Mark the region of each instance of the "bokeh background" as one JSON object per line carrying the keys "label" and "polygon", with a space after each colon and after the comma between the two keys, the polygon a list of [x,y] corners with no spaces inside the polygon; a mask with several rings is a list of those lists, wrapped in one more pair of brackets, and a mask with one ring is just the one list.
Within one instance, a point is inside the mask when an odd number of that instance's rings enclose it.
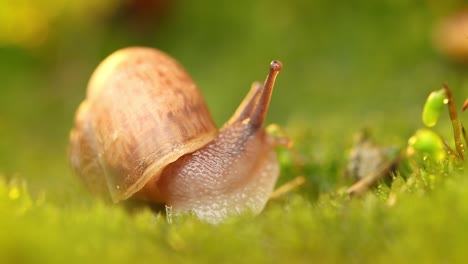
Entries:
{"label": "bokeh background", "polygon": [[101,60],[119,48],[135,45],[149,46],[163,50],[181,62],[199,86],[218,125],[228,119],[247,92],[252,81],[264,79],[270,60],[281,59],[285,66],[278,79],[267,120],[280,124],[296,142],[296,147],[308,156],[317,167],[337,166],[330,177],[337,177],[354,132],[366,127],[371,129],[382,144],[403,146],[411,134],[421,125],[420,112],[427,94],[447,81],[460,102],[468,93],[467,73],[464,66],[449,59],[435,49],[433,43],[433,31],[439,20],[464,8],[464,1],[355,0],[351,1],[303,0],[216,1],[212,0],[131,0],[69,1],[49,0],[0,0],[0,174],[7,179],[18,177],[26,179],[32,194],[45,190],[49,197],[65,204],[82,192],[79,182],[69,170],[67,158],[68,134],[73,122],[74,111],[84,96],[88,78]]}

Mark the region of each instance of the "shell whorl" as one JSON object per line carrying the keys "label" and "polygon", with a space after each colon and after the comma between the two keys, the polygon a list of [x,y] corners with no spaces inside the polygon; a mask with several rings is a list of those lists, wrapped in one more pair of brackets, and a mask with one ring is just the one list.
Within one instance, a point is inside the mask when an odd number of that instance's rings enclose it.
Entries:
{"label": "shell whorl", "polygon": [[96,191],[107,190],[114,202],[125,199],[137,192],[150,180],[154,181],[166,166],[180,157],[201,148],[215,137],[217,129],[209,113],[203,98],[192,79],[176,61],[161,51],[148,48],[134,47],[117,51],[104,60],[94,72],[89,82],[86,99],[79,108],[71,135],[70,153],[72,165],[77,173]]}

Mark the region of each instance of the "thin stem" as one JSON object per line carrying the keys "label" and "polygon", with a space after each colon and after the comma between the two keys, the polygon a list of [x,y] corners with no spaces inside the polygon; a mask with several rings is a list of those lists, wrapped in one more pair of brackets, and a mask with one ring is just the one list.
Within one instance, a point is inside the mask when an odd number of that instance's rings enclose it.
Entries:
{"label": "thin stem", "polygon": [[462,134],[465,141],[465,145],[466,143],[468,146],[468,137],[466,133],[465,129],[462,123],[460,122],[461,124]]}
{"label": "thin stem", "polygon": [[396,168],[401,161],[406,155],[404,151],[400,152],[395,158],[383,164],[378,168],[374,171],[364,177],[346,190],[347,194],[351,196],[359,195],[363,193],[368,190],[371,186],[375,185],[379,180],[392,173]]}
{"label": "thin stem", "polygon": [[453,147],[452,149],[447,142],[446,142],[442,136],[438,135],[442,143],[446,149],[449,153],[451,155],[455,157],[456,158],[460,158],[460,157],[454,149],[453,151]]}
{"label": "thin stem", "polygon": [[468,108],[468,98],[467,98],[464,103],[462,107],[462,111],[463,111],[467,110],[465,109]]}
{"label": "thin stem", "polygon": [[447,104],[449,112],[450,117],[452,124],[454,135],[456,149],[458,153],[461,160],[464,160],[463,148],[463,144],[460,135],[461,134],[460,129],[460,125],[458,119],[455,103],[451,92],[447,84],[443,84],[443,88],[447,96]]}
{"label": "thin stem", "polygon": [[301,175],[294,178],[293,180],[289,181],[275,190],[274,190],[270,196],[270,199],[275,199],[293,190],[306,182],[306,178],[305,177]]}

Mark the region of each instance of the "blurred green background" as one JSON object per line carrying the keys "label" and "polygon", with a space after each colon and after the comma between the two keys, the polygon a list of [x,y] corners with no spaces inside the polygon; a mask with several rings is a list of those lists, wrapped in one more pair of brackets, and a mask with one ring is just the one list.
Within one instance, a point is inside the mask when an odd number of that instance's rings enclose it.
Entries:
{"label": "blurred green background", "polygon": [[[176,58],[189,72],[200,88],[218,125],[227,120],[244,97],[253,81],[265,79],[270,60],[278,59],[284,62],[284,70],[279,74],[267,121],[280,124],[288,132],[300,151],[318,168],[318,174],[306,175],[318,183],[323,178],[337,178],[353,133],[365,127],[371,128],[380,144],[403,146],[416,129],[421,127],[420,112],[429,92],[448,82],[459,102],[468,94],[468,80],[465,66],[452,62],[437,52],[432,43],[433,29],[440,19],[464,7],[464,1],[355,0],[351,1],[306,0],[232,1],[200,0],[196,1],[140,0],[61,1],[57,0],[0,0],[0,175],[7,179],[18,177],[26,179],[31,192],[35,194],[45,191],[48,199],[62,205],[88,197],[68,168],[67,154],[68,135],[76,108],[84,97],[87,81],[97,64],[115,50],[128,46],[141,45],[161,49]],[[450,135],[450,127],[441,125],[441,134]]]}
{"label": "blurred green background", "polygon": [[[0,80],[0,172],[8,178],[18,175],[29,180],[31,188],[47,189],[51,193],[67,193],[77,185],[68,168],[66,154],[68,135],[76,107],[84,97],[87,81],[93,70],[102,59],[119,48],[134,45],[150,46],[166,51],[182,63],[202,90],[216,122],[220,125],[227,120],[247,92],[252,81],[264,79],[269,62],[274,59],[281,59],[285,66],[279,77],[269,113],[269,121],[282,125],[294,135],[295,127],[304,127],[313,134],[310,142],[295,142],[298,146],[304,145],[320,159],[323,152],[331,152],[339,156],[352,137],[352,133],[364,127],[370,127],[378,136],[386,136],[385,142],[402,144],[420,123],[419,118],[420,110],[427,94],[446,80],[459,96],[468,94],[463,67],[450,63],[434,50],[431,40],[433,26],[440,18],[463,7],[462,1],[405,1],[401,0],[375,1],[356,0],[343,3],[335,1],[198,1],[138,0],[64,1],[2,0],[0,4]],[[321,136],[335,139],[328,141]]]}

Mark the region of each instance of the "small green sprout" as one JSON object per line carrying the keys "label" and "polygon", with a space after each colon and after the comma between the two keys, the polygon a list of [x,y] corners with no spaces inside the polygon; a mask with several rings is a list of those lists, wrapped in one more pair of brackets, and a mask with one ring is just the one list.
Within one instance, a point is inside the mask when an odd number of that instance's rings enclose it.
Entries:
{"label": "small green sprout", "polygon": [[[444,140],[444,139],[431,131],[435,135],[430,135],[429,130],[424,130],[425,132],[418,131],[415,136],[410,139],[408,148],[409,152],[421,150],[422,151],[429,151],[429,153],[435,154],[435,149],[439,148],[439,143],[443,144],[443,145],[448,152],[460,160],[464,160],[464,144],[461,135],[465,139],[465,143],[467,143],[467,138],[465,130],[458,118],[456,107],[452,94],[446,83],[441,89],[433,92],[429,95],[424,107],[422,115],[422,119],[424,124],[429,127],[433,127],[437,124],[439,117],[444,105],[447,105],[448,110],[453,129],[456,152]],[[465,110],[468,106],[468,99],[464,104],[462,110]],[[436,153],[436,156],[440,157],[442,156]],[[430,142],[432,139],[434,142]]]}
{"label": "small green sprout", "polygon": [[426,126],[431,127],[435,126],[440,116],[440,114],[444,106],[444,105],[448,103],[448,99],[446,93],[444,89],[439,89],[441,90],[434,91],[429,95],[424,107],[422,114],[422,118],[423,122]]}
{"label": "small green sprout", "polygon": [[443,141],[438,134],[429,129],[422,128],[418,130],[408,141],[407,155],[410,156],[420,155],[423,160],[428,159],[428,158],[435,161],[442,161],[446,159],[447,152],[444,145]]}

